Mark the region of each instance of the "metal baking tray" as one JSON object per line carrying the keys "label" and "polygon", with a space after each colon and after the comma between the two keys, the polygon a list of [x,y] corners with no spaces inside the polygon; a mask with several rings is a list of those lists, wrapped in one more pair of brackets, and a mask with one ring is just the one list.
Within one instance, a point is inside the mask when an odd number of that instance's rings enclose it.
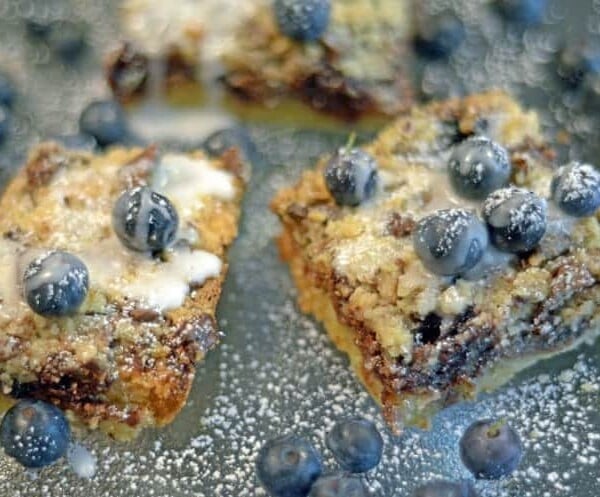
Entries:
{"label": "metal baking tray", "polygon": [[[486,415],[506,416],[525,440],[526,456],[518,472],[506,481],[476,484],[483,497],[597,497],[600,487],[600,344],[585,347],[531,367],[496,393],[484,396],[479,402],[453,406],[436,417],[432,431],[407,430],[400,438],[385,432],[377,408],[351,373],[346,358],[333,349],[318,323],[300,313],[295,304],[295,292],[286,268],[279,260],[273,239],[280,228],[267,207],[276,189],[291,182],[321,154],[346,141],[347,130],[336,133],[247,122],[247,128],[255,144],[251,185],[245,201],[240,236],[231,253],[231,269],[219,309],[220,325],[227,337],[200,367],[189,403],[173,424],[160,431],[147,431],[136,441],[126,444],[110,441],[97,434],[78,434],[78,441],[93,452],[97,460],[96,476],[88,480],[77,477],[63,462],[37,474],[29,473],[0,455],[0,495],[10,497],[213,497],[244,497],[264,495],[254,476],[254,457],[264,439],[292,430],[311,438],[323,454],[328,470],[336,469],[322,438],[337,418],[355,413],[375,419],[385,433],[386,447],[382,463],[367,479],[376,496],[405,497],[420,483],[434,477],[469,478],[458,457],[457,440],[469,422]],[[556,76],[555,53],[564,41],[600,32],[600,2],[589,0],[550,0],[544,27],[525,31],[503,23],[484,0],[435,0],[419,2],[421,7],[432,12],[453,8],[467,25],[468,38],[449,62],[415,63],[414,76],[424,99],[496,87],[505,87],[541,113],[548,135],[561,137],[560,157],[598,161],[599,101],[566,91]],[[8,69],[18,82],[20,97],[14,114],[12,136],[0,150],[0,187],[21,163],[29,146],[48,136],[76,131],[79,111],[93,98],[108,95],[102,76],[102,55],[119,36],[115,10],[119,2],[108,0],[0,0],[0,67]],[[90,48],[77,65],[60,64],[46,48],[27,38],[22,19],[33,16],[73,16],[89,24]]]}

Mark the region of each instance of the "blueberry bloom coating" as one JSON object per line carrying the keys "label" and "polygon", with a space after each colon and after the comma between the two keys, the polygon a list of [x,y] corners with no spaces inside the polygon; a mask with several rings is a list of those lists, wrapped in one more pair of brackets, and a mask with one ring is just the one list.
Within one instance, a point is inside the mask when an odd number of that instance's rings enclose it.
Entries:
{"label": "blueberry bloom coating", "polygon": [[594,215],[596,211],[600,208],[600,172],[591,165],[573,162],[558,169],[553,178],[551,185],[551,195],[554,202],[562,211],[571,216],[576,217],[586,217]]}
{"label": "blueberry bloom coating", "polygon": [[457,193],[466,198],[476,200],[482,200],[493,191],[504,186],[508,183],[511,172],[511,165],[507,151],[500,145],[485,137],[472,137],[455,146],[449,159],[448,168],[451,184]]}
{"label": "blueberry bloom coating", "polygon": [[331,11],[331,5],[330,0],[274,0],[274,12],[277,23],[282,33],[291,38],[303,42],[318,40],[326,30],[329,23]]}
{"label": "blueberry bloom coating", "polygon": [[475,477],[482,479],[499,479],[507,476],[514,472],[519,465],[523,455],[523,447],[519,435],[507,423],[488,420],[482,420],[474,423],[466,430],[460,441],[460,456],[467,469],[472,472]]}
{"label": "blueberry bloom coating", "polygon": [[353,473],[360,473],[368,471],[378,465],[381,459],[383,448],[383,440],[375,425],[370,421],[363,418],[353,418],[338,422],[327,436],[326,441],[327,446],[333,453],[335,458],[342,468]]}
{"label": "blueberry bloom coating", "polygon": [[120,143],[128,139],[129,133],[124,112],[122,108],[117,102],[110,100],[99,100],[91,103],[83,110],[80,116],[79,122],[80,132],[93,136],[96,140],[99,146],[104,147]]}
{"label": "blueberry bloom coating", "polygon": [[83,261],[74,255],[63,251],[51,251],[37,258],[30,263],[24,272],[23,285],[23,291],[25,299],[32,310],[38,314],[48,317],[59,317],[74,314],[79,308],[85,299],[89,286],[89,275],[88,270]]}
{"label": "blueberry bloom coating", "polygon": [[416,253],[427,269],[436,274],[444,276],[455,276],[465,272],[474,267],[481,259],[488,245],[488,234],[485,225],[471,212],[461,209],[449,209],[435,212],[419,221],[414,234],[413,241]]}
{"label": "blueberry bloom coating", "polygon": [[338,205],[349,206],[357,206],[373,197],[377,191],[378,179],[377,163],[373,157],[363,150],[355,148],[349,149],[341,148],[328,163],[325,169],[325,181],[328,189]]}
{"label": "blueberry bloom coating", "polygon": [[37,400],[21,400],[7,411],[0,425],[0,444],[8,456],[12,457],[27,468],[40,468],[50,465],[65,455],[67,451],[71,436],[69,424],[63,412],[53,405]]}
{"label": "blueberry bloom coating", "polygon": [[462,44],[466,37],[466,31],[463,23],[455,14],[448,12],[444,12],[435,16],[428,17],[421,22],[415,40],[415,47],[419,54],[432,60],[448,58]]}
{"label": "blueberry bloom coating", "polygon": [[546,232],[547,223],[546,206],[545,201],[533,193],[526,190],[511,186],[494,192],[484,201],[482,213],[489,229],[492,243],[501,250],[516,253],[529,251],[536,247]]}
{"label": "blueberry bloom coating", "polygon": [[173,204],[165,197],[153,191],[147,187],[139,187],[123,192],[114,205],[112,216],[113,229],[123,244],[130,249],[143,252],[150,251],[154,252],[163,250],[171,244],[175,239],[179,223],[179,217]]}
{"label": "blueberry bloom coating", "polygon": [[269,441],[262,447],[258,455],[256,466],[257,475],[259,480],[267,491],[274,497],[307,497],[313,484],[321,474],[322,468],[320,459],[314,448],[307,440],[295,435],[287,435]]}

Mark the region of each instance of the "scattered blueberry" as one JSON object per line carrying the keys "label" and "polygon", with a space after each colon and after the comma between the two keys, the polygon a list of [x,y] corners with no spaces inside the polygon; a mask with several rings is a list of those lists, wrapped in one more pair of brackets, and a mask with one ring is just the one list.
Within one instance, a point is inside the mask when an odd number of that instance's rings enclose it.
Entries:
{"label": "scattered blueberry", "polygon": [[11,118],[11,114],[8,108],[3,105],[0,105],[0,146],[4,142],[9,132],[10,128]]}
{"label": "scattered blueberry", "polygon": [[327,436],[326,443],[337,461],[343,469],[355,473],[360,473],[368,471],[378,465],[381,459],[383,448],[383,440],[375,425],[371,421],[361,418],[354,418],[338,422]]}
{"label": "scattered blueberry", "polygon": [[588,75],[596,74],[600,73],[600,44],[591,40],[583,40],[565,46],[559,53],[557,62],[558,66],[557,71],[559,76],[566,86],[572,89],[579,88]]}
{"label": "scattered blueberry", "polygon": [[553,200],[563,212],[574,217],[583,217],[592,216],[600,207],[600,171],[589,164],[583,164],[576,162],[572,162],[558,169],[553,178],[551,185],[551,195]]}
{"label": "scattered blueberry", "polygon": [[507,476],[514,472],[520,463],[523,453],[523,448],[518,434],[509,425],[502,421],[482,420],[474,423],[466,430],[460,441],[460,456],[467,469],[473,473],[475,477],[482,479],[499,479]]}
{"label": "scattered blueberry", "polygon": [[222,156],[229,149],[235,148],[241,153],[243,158],[247,159],[250,154],[251,156],[252,143],[248,133],[242,128],[237,126],[216,131],[207,137],[204,141],[202,146],[204,150],[210,157],[217,158]]}
{"label": "scattered blueberry", "polygon": [[369,493],[361,478],[340,473],[330,475],[322,476],[314,482],[308,497],[368,497]]}
{"label": "scattered blueberry", "polygon": [[94,152],[97,147],[97,141],[93,136],[81,133],[75,134],[59,135],[52,138],[55,141],[67,149]]}
{"label": "scattered blueberry", "polygon": [[72,62],[80,56],[86,47],[87,26],[80,22],[75,22],[68,20],[59,20],[51,23],[49,27],[49,33],[46,35],[45,40],[50,50],[66,62]]}
{"label": "scattered blueberry", "polygon": [[43,316],[54,317],[66,316],[75,313],[84,301],[88,291],[89,283],[89,275],[87,267],[79,258],[72,254],[61,251],[51,251],[35,259],[29,264],[24,273],[23,284],[23,290],[26,301],[33,311]]}
{"label": "scattered blueberry", "polygon": [[377,189],[378,179],[377,164],[374,158],[364,151],[357,148],[341,148],[328,163],[325,169],[325,181],[329,191],[338,205],[356,206],[373,197]]}
{"label": "scattered blueberry", "polygon": [[527,26],[533,26],[538,25],[542,22],[548,4],[547,0],[496,0],[495,6],[500,14],[508,21],[513,22]]}
{"label": "scattered blueberry", "polygon": [[79,127],[81,132],[93,136],[97,141],[99,146],[106,147],[114,144],[121,143],[128,138],[129,132],[124,111],[120,105],[116,102],[111,100],[100,100],[92,102],[82,112],[79,119]]}
{"label": "scattered blueberry", "polygon": [[318,453],[308,441],[296,435],[286,435],[267,442],[261,449],[258,455],[256,466],[258,478],[267,491],[274,497],[306,497],[314,483],[321,474],[322,466]]}
{"label": "scattered blueberry", "polygon": [[449,57],[463,42],[466,37],[466,33],[464,25],[460,19],[452,13],[448,12],[442,13],[422,20],[415,38],[415,47],[419,54],[430,59],[441,59]]}
{"label": "scattered blueberry", "polygon": [[50,465],[65,455],[70,441],[70,429],[67,419],[61,410],[51,404],[36,400],[21,400],[7,411],[0,425],[0,443],[7,455],[16,459],[19,463],[28,468],[40,468]]}
{"label": "scattered blueberry", "polygon": [[295,40],[307,42],[319,39],[326,30],[329,23],[331,11],[331,4],[330,0],[274,0],[274,11],[278,26],[283,34]]}
{"label": "scattered blueberry", "polygon": [[511,172],[511,165],[507,151],[501,146],[488,138],[480,136],[476,136],[467,139],[454,147],[448,163],[448,170],[452,186],[458,194],[468,199],[481,200],[493,191],[504,186],[508,183]]}
{"label": "scattered blueberry", "polygon": [[113,229],[123,244],[132,250],[145,252],[150,251],[155,252],[163,250],[175,240],[179,222],[179,218],[176,210],[172,203],[165,197],[151,190],[147,187],[139,187],[123,192],[114,205],[112,216]]}
{"label": "scattered blueberry", "polygon": [[512,186],[494,191],[483,203],[482,215],[489,229],[491,242],[501,250],[516,253],[529,251],[536,247],[545,233],[547,224],[546,207],[546,202],[532,192]]}
{"label": "scattered blueberry", "polygon": [[472,484],[468,481],[456,482],[445,480],[433,480],[417,488],[413,494],[413,497],[478,497],[478,494]]}
{"label": "scattered blueberry", "polygon": [[11,109],[16,99],[17,93],[16,89],[12,80],[4,71],[0,71],[0,105],[1,105],[9,109]]}
{"label": "scattered blueberry", "polygon": [[450,209],[446,210],[440,210],[424,218],[418,222],[413,238],[416,253],[427,269],[436,274],[446,276],[454,276],[462,274],[475,266],[481,259],[488,245],[488,234],[485,225],[472,213],[463,209]]}

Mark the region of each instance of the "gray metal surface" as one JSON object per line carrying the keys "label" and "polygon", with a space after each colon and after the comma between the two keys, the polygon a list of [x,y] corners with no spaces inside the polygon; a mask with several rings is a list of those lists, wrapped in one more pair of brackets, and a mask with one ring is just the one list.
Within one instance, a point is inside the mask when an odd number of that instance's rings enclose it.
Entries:
{"label": "gray metal surface", "polygon": [[[295,308],[293,286],[285,266],[279,261],[273,239],[278,230],[277,220],[268,211],[268,201],[279,187],[289,183],[320,154],[345,141],[346,136],[252,125],[248,126],[262,157],[256,159],[250,190],[245,201],[241,234],[231,253],[231,269],[219,310],[220,323],[227,337],[200,368],[189,404],[174,423],[160,432],[150,431],[131,444],[118,444],[95,434],[78,434],[80,441],[95,452],[99,471],[92,480],[79,480],[64,463],[33,476],[0,455],[0,495],[20,497],[147,497],[213,496],[232,497],[263,495],[254,478],[253,463],[257,448],[266,438],[292,430],[310,437],[323,452],[328,468],[336,467],[323,445],[323,435],[337,417],[355,412],[379,420],[377,409],[351,374],[346,359],[334,350],[318,325]],[[545,362],[526,371],[508,386],[476,403],[456,406],[439,415],[431,432],[411,430],[396,439],[387,434],[384,462],[368,479],[377,496],[408,496],[416,485],[437,475],[455,479],[468,477],[457,456],[457,440],[467,423],[484,415],[506,416],[525,439],[526,457],[516,476],[503,482],[477,483],[483,497],[596,497],[600,488],[600,412],[599,394],[600,348],[598,344]],[[27,147],[42,137],[75,130],[79,111],[89,99],[108,94],[102,81],[101,54],[116,37],[115,2],[106,0],[59,2],[52,1],[0,0],[0,67],[8,69],[18,81],[20,93],[12,137],[0,150],[0,183],[14,171]],[[554,50],[564,38],[600,30],[598,2],[553,1],[544,29],[523,34],[507,28],[477,0],[427,2],[432,11],[452,4],[469,25],[469,40],[449,64],[439,63],[417,68],[425,74],[425,89],[431,94],[474,90],[503,85],[540,110],[549,133],[565,130],[574,133],[572,142],[561,154],[593,160],[598,150],[598,119],[590,106],[560,91],[551,62]],[[67,14],[70,5],[71,13],[91,24],[92,47],[87,57],[75,67],[62,66],[43,47],[27,40],[22,25],[22,16]]]}

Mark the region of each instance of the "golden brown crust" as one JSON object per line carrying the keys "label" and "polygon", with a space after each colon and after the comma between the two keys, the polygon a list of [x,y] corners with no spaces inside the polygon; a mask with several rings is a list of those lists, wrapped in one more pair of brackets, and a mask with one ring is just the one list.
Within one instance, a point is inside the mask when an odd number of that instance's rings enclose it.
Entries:
{"label": "golden brown crust", "polygon": [[298,288],[301,308],[321,318],[337,345],[349,354],[359,375],[382,404],[387,421],[395,428],[411,424],[426,425],[431,414],[445,405],[476,395],[479,383],[494,364],[559,351],[600,330],[600,272],[600,225],[598,216],[575,222],[570,234],[549,230],[539,249],[507,263],[503,271],[475,281],[460,278],[453,282],[429,274],[416,258],[410,236],[416,220],[444,200],[445,184],[436,168],[444,166],[449,145],[478,131],[485,133],[508,148],[514,166],[512,182],[546,196],[552,172],[554,153],[541,137],[535,114],[524,111],[505,94],[493,92],[412,109],[384,130],[365,149],[375,157],[386,183],[385,192],[364,210],[338,207],[326,188],[322,172],[327,159],[320,161],[315,170],[307,171],[296,185],[281,190],[271,204],[285,226],[280,239],[281,254],[290,264]]}
{"label": "golden brown crust", "polygon": [[[224,262],[220,274],[194,287],[180,307],[163,311],[129,300],[93,284],[80,312],[71,318],[45,319],[20,306],[10,320],[2,316],[4,310],[0,301],[0,379],[4,393],[16,397],[35,397],[53,402],[90,427],[99,427],[118,438],[129,438],[145,426],[160,426],[170,422],[184,405],[191,387],[197,363],[220,339],[214,314],[228,266]],[[0,234],[7,243],[20,243],[24,250],[77,247],[82,250],[108,236],[105,229],[86,229],[85,222],[93,223],[92,212],[103,215],[124,188],[147,183],[157,155],[156,149],[114,149],[101,157],[67,151],[54,144],[43,144],[33,151],[26,166],[10,185],[0,201]],[[244,183],[240,176],[234,176],[236,195],[230,201],[208,196],[202,198],[203,207],[193,212],[193,225],[199,236],[193,247],[225,259],[228,247],[236,236],[240,202]],[[210,160],[211,167],[217,169],[242,171],[239,160],[229,155],[220,159]],[[206,161],[203,153],[197,152],[190,157]],[[63,223],[73,216],[77,217],[78,223]]]}

